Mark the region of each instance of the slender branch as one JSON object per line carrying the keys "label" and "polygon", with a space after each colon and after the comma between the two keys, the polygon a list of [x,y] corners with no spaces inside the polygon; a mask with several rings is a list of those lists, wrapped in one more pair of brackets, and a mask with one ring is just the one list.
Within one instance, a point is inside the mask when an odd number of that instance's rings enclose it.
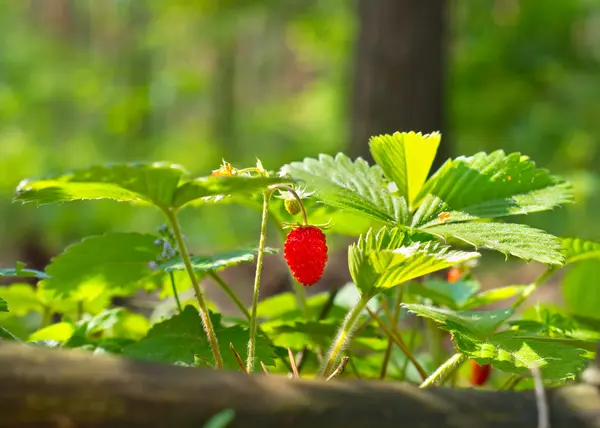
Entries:
{"label": "slender branch", "polygon": [[233,302],[244,316],[249,320],[251,318],[250,314],[244,305],[239,298],[223,278],[215,270],[209,270],[208,274],[221,288]]}
{"label": "slender branch", "polygon": [[402,351],[415,367],[423,380],[427,379],[428,375],[425,370],[418,361],[412,354],[406,345],[404,341],[401,336],[390,330],[382,319],[376,314],[367,307],[367,310],[373,319],[377,322],[380,327],[388,336]]}
{"label": "slender branch", "polygon": [[[417,331],[416,327],[411,330],[409,341],[407,347],[411,353],[412,355],[412,350],[416,336]],[[407,371],[409,361],[410,361],[408,357],[404,360],[401,370],[400,375],[400,379],[403,380],[406,378],[406,369]]]}
{"label": "slender branch", "polygon": [[516,301],[511,305],[512,309],[516,309],[524,303],[524,302],[537,288],[540,285],[552,276],[556,271],[556,267],[552,266],[546,269],[536,280],[527,286]]}
{"label": "slender branch", "polygon": [[348,356],[344,356],[341,362],[334,372],[326,379],[328,381],[336,377],[341,375],[344,372],[345,368],[349,361],[349,357]]}
{"label": "slender branch", "polygon": [[303,224],[306,226],[308,223],[307,215],[306,210],[302,201],[302,200],[297,193],[291,186],[287,185],[280,184],[270,185],[269,188],[271,190],[280,189],[284,189],[292,194],[293,196],[297,201],[301,210],[303,218]]}
{"label": "slender branch", "polygon": [[263,204],[260,234],[256,270],[253,293],[253,297],[250,320],[250,335],[248,343],[248,349],[246,367],[248,372],[250,373],[254,371],[255,359],[255,351],[257,327],[257,309],[258,305],[263,261],[265,244],[266,240],[267,222],[269,213],[268,206],[272,191],[267,190],[263,194]]}
{"label": "slender branch", "polygon": [[238,352],[236,350],[232,342],[229,343],[230,349],[234,355],[235,358],[243,373],[248,374],[248,372],[247,372],[242,359]]}
{"label": "slender branch", "polygon": [[294,378],[300,378],[296,362],[292,351],[291,348],[288,347],[287,349],[290,362],[292,370],[292,373]]}
{"label": "slender branch", "polygon": [[176,286],[173,272],[169,272],[169,276],[172,289],[173,293],[179,313],[183,312],[182,304],[181,304],[180,300]]}
{"label": "slender branch", "polygon": [[[392,331],[397,332],[397,326],[399,318],[400,312],[400,304],[402,300],[404,289],[405,288],[401,286],[397,286],[397,292],[396,297],[394,301],[394,312],[391,318],[391,327]],[[385,379],[393,346],[393,341],[390,336],[388,339],[388,343],[381,368],[380,377],[381,381]],[[382,303],[387,307],[387,305],[384,300]]]}
{"label": "slender branch", "polygon": [[467,356],[459,352],[450,357],[446,362],[439,366],[437,370],[424,381],[418,388],[426,388],[437,384],[438,385],[443,383],[447,378],[453,374],[458,367],[467,360]]}
{"label": "slender branch", "polygon": [[355,328],[355,325],[362,311],[366,306],[371,296],[362,296],[350,310],[347,315],[336,337],[327,357],[325,362],[319,370],[318,376],[326,378],[330,375],[337,360],[340,354],[348,342]]}
{"label": "slender branch", "polygon": [[181,256],[193,286],[199,306],[200,317],[214,356],[216,365],[219,369],[223,367],[223,360],[220,351],[218,342],[205,300],[196,275],[193,268],[187,249],[185,245],[177,216],[171,209],[165,209],[164,211],[171,225],[179,250]]}

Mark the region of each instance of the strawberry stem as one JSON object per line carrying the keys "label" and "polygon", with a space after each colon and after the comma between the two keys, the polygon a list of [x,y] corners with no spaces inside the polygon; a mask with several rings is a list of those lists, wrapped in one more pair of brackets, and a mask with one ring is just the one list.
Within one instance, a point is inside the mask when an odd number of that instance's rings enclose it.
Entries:
{"label": "strawberry stem", "polygon": [[326,359],[319,372],[318,377],[328,378],[331,374],[337,362],[339,356],[351,338],[352,334],[354,331],[358,320],[362,311],[366,306],[371,297],[372,296],[365,295],[360,298],[352,308],[351,308],[346,317],[326,358]]}
{"label": "strawberry stem", "polygon": [[464,354],[459,352],[450,357],[446,362],[439,366],[437,370],[432,374],[424,381],[420,384],[419,388],[426,388],[437,384],[440,385],[450,376],[467,360],[467,356]]}
{"label": "strawberry stem", "polygon": [[180,253],[194,289],[199,306],[199,310],[204,329],[207,335],[215,360],[216,366],[223,369],[223,362],[213,324],[210,318],[208,308],[201,289],[199,285],[198,279],[193,269],[187,248],[186,248],[180,226],[176,215],[172,209],[165,209],[164,211],[171,225]]}
{"label": "strawberry stem", "polygon": [[306,210],[303,204],[302,200],[294,189],[290,186],[289,185],[275,184],[268,187],[272,190],[277,189],[284,189],[288,191],[297,201],[301,209],[301,210],[303,217],[303,225],[306,226],[308,225],[307,215]]}
{"label": "strawberry stem", "polygon": [[257,310],[260,286],[265,244],[266,240],[267,224],[269,212],[268,206],[272,191],[270,187],[269,189],[263,193],[263,202],[261,227],[257,259],[256,271],[254,284],[253,297],[250,319],[250,334],[248,343],[248,347],[246,367],[246,371],[250,373],[254,371],[255,359],[255,351],[257,327]]}

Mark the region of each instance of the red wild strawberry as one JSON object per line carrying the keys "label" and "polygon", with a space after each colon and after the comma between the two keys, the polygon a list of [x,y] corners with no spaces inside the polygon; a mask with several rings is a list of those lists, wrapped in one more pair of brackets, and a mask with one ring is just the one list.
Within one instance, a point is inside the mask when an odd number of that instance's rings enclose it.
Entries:
{"label": "red wild strawberry", "polygon": [[480,386],[484,384],[488,378],[490,374],[491,370],[491,365],[487,364],[479,365],[478,361],[472,360],[470,362],[471,366],[470,377],[470,381],[471,385],[476,386]]}
{"label": "red wild strawberry", "polygon": [[461,278],[462,274],[461,268],[453,267],[448,271],[447,276],[447,281],[451,283],[457,282],[457,281]]}
{"label": "red wild strawberry", "polygon": [[287,235],[284,245],[284,256],[289,267],[295,279],[300,283],[306,286],[310,286],[318,282],[322,275],[328,258],[327,251],[326,238],[323,232],[319,228],[312,226],[299,226],[293,228]]}

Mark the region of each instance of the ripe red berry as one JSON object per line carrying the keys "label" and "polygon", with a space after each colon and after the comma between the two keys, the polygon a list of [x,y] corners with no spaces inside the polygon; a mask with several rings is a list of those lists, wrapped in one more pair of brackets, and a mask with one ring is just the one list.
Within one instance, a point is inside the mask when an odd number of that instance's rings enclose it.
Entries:
{"label": "ripe red berry", "polygon": [[490,374],[491,370],[491,364],[486,364],[480,365],[476,360],[470,360],[471,369],[470,374],[470,381],[471,385],[476,386],[480,386],[484,384],[488,378]]}
{"label": "ripe red berry", "polygon": [[455,267],[453,267],[448,271],[447,276],[447,281],[451,283],[453,283],[457,281],[461,278],[462,274],[462,272],[459,268]]}
{"label": "ripe red berry", "polygon": [[327,251],[326,238],[323,232],[319,228],[312,226],[300,226],[292,229],[287,236],[284,245],[284,256],[289,267],[295,279],[300,283],[306,286],[310,286],[318,282],[322,275],[328,258]]}

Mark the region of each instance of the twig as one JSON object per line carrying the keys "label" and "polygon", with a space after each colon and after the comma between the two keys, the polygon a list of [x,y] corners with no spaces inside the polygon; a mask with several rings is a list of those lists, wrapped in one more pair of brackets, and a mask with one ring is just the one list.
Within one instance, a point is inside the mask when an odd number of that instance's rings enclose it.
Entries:
{"label": "twig", "polygon": [[288,353],[292,370],[292,372],[295,378],[299,378],[299,374],[295,359],[292,351],[291,348],[288,347]]}
{"label": "twig", "polygon": [[237,351],[236,351],[232,342],[229,343],[230,348],[236,359],[240,367],[245,374],[248,374],[247,370],[241,357]]}
{"label": "twig", "polygon": [[543,384],[542,376],[539,367],[535,366],[530,369],[533,375],[535,392],[536,401],[538,410],[538,428],[550,428],[549,417],[549,409]]}
{"label": "twig", "polygon": [[350,358],[348,356],[344,356],[341,361],[339,365],[336,369],[326,380],[327,382],[335,377],[340,375],[344,372],[345,368],[348,363]]}
{"label": "twig", "polygon": [[261,361],[260,362],[261,366],[266,375],[269,375],[270,373],[265,364]]}

